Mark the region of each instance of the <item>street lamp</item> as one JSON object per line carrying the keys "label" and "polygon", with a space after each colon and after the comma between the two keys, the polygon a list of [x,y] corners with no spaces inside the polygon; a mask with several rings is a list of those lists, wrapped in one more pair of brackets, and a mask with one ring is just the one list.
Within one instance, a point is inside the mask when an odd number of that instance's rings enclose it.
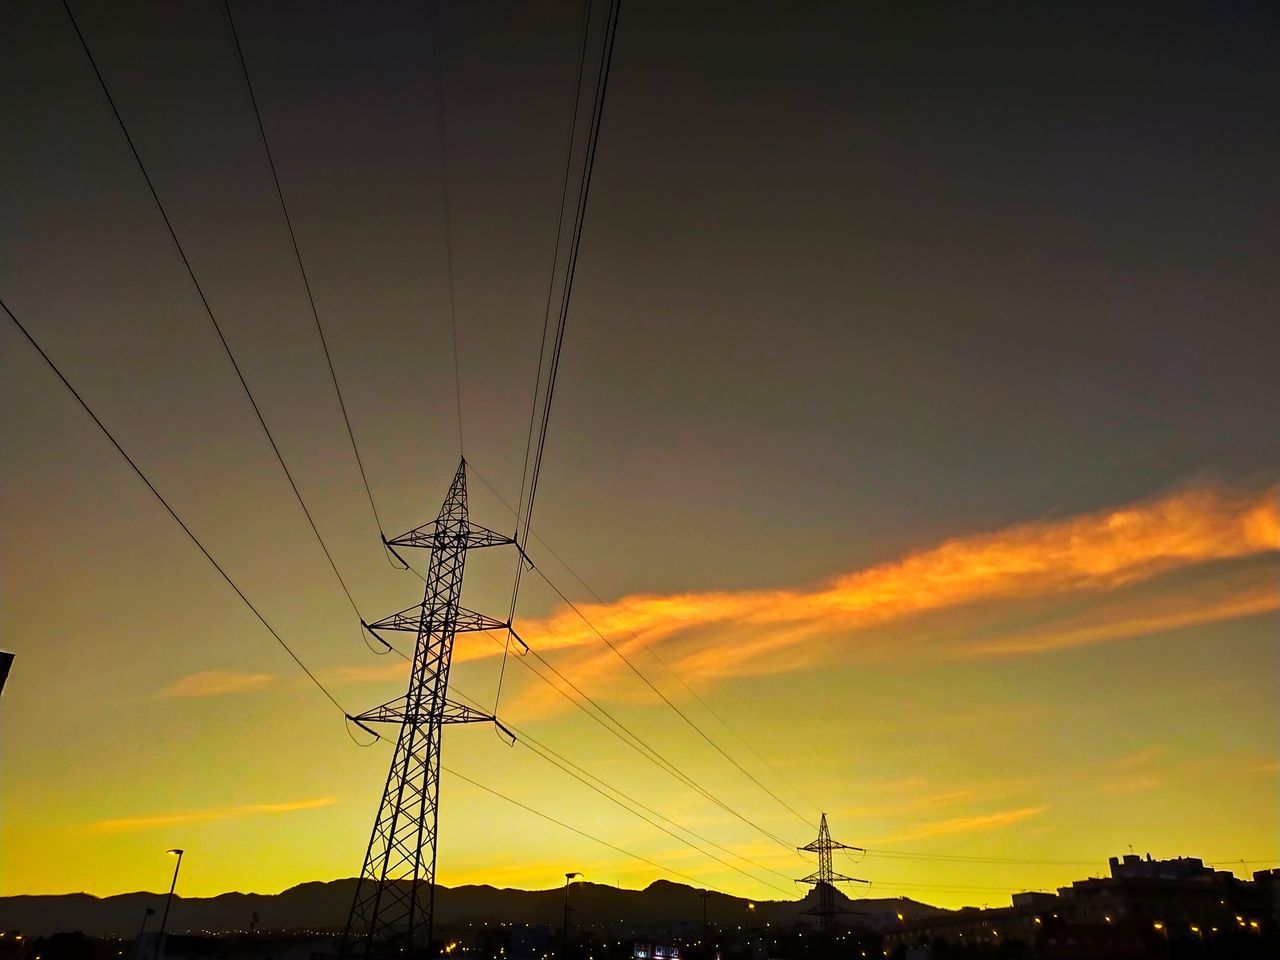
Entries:
{"label": "street lamp", "polygon": [[167,919],[174,894],[176,883],[184,852],[182,849],[175,848],[165,851],[171,855],[176,855],[177,859],[171,883],[171,887],[168,894],[159,930],[161,949],[163,949],[163,940],[167,925]]}
{"label": "street lamp", "polygon": [[143,932],[144,933],[148,918],[154,914],[155,910],[150,907],[146,907],[144,913],[143,917],[134,945],[132,957],[137,958]]}
{"label": "street lamp", "polygon": [[568,929],[569,925],[569,916],[571,909],[569,898],[569,890],[570,884],[573,878],[581,878],[585,876],[579,871],[565,872],[565,888],[564,915],[562,935],[561,954],[561,960],[566,960],[567,956]]}

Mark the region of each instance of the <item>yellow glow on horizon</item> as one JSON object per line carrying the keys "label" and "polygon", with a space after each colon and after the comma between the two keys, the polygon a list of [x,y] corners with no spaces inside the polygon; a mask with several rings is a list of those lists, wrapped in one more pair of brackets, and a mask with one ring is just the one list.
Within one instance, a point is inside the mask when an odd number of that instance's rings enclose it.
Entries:
{"label": "yellow glow on horizon", "polygon": [[[1275,700],[1274,652],[1264,624],[1227,622],[1276,607],[1278,525],[1274,490],[1234,492],[1211,486],[1075,518],[1055,519],[957,538],[802,589],[631,596],[586,610],[647,671],[641,638],[808,795],[823,798],[837,838],[870,849],[925,854],[913,860],[869,853],[859,872],[873,881],[868,897],[904,897],[949,906],[1002,898],[989,888],[1052,889],[1105,867],[1106,855],[1138,839],[1162,855],[1192,854],[1234,860],[1275,849],[1276,738],[1246,721]],[[249,636],[242,672],[196,648],[178,677],[155,670],[141,684],[89,687],[46,721],[28,686],[6,689],[5,861],[3,893],[88,891],[100,895],[168,886],[154,851],[184,847],[180,894],[199,897],[235,890],[272,893],[301,882],[355,874],[390,755],[385,747],[347,748],[338,719],[318,706],[315,692],[283,671],[277,651]],[[445,764],[663,866],[639,863],[532,816],[445,774],[439,881],[555,889],[573,865],[597,882],[639,889],[662,876],[768,901],[798,894],[755,866],[752,881],[626,816],[521,748],[509,749],[488,731],[453,727],[445,740]],[[519,669],[509,670],[501,715],[668,816],[785,877],[813,869],[634,755]],[[817,824],[801,824],[717,758],[563,610],[521,630],[571,678],[751,818],[792,843],[811,840]],[[362,703],[395,696],[404,663],[359,660],[346,649],[316,670]],[[494,664],[484,640],[459,657],[455,679],[469,693]],[[703,707],[656,669],[654,680],[721,738]],[[789,788],[729,739],[723,743],[794,804]],[[233,611],[213,628],[231,638],[254,629]],[[1206,778],[1231,809],[1204,813]],[[1033,861],[993,864],[945,858],[974,856]],[[333,632],[319,615],[307,623],[318,637]]]}

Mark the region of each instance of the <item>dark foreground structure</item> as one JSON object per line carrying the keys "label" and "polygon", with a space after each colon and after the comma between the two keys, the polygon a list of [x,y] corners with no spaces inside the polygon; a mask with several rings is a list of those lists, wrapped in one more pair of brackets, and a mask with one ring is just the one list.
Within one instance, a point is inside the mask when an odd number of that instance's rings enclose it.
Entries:
{"label": "dark foreground structure", "polygon": [[[437,920],[436,936],[417,953],[438,960],[934,960],[938,958],[1024,958],[1028,960],[1199,960],[1250,960],[1280,956],[1280,869],[1258,871],[1245,881],[1191,857],[1164,861],[1128,856],[1110,860],[1109,876],[1078,880],[1051,893],[1018,893],[1005,908],[944,910],[904,898],[850,900],[832,886],[827,891],[839,915],[822,914],[823,890],[814,888],[802,900],[753,902],[662,880],[636,892],[585,882],[577,892],[571,923],[563,924],[562,890],[523,891],[478,887],[442,889],[445,914]],[[234,895],[177,904],[177,929],[163,946],[164,960],[337,960],[344,909],[356,880],[308,885],[275,898]],[[1,898],[0,925],[0,960],[139,960],[159,955],[158,944],[135,944],[133,933],[105,934],[119,925],[98,926],[99,937],[56,931],[93,920],[80,897],[67,897],[61,913],[37,911],[33,898]],[[223,920],[222,899],[238,917],[262,911],[263,927],[231,929]],[[126,897],[130,920],[140,915],[148,895]],[[836,921],[824,936],[823,917]]]}
{"label": "dark foreground structure", "polygon": [[1129,855],[1109,859],[1110,876],[1076,881],[1055,893],[1013,894],[1011,906],[993,909],[969,908],[902,925],[885,933],[884,944],[888,956],[912,960],[936,957],[984,956],[1044,958],[1142,958],[1187,957],[1239,958],[1280,956],[1277,925],[1280,920],[1280,870],[1255,871],[1252,880],[1240,880],[1229,872],[1212,869],[1197,858],[1162,860]]}

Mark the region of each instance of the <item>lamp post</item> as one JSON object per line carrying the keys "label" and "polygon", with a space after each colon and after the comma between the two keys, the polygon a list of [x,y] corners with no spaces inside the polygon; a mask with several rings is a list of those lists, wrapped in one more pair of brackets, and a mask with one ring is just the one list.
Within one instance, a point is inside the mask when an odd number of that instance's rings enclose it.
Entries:
{"label": "lamp post", "polygon": [[167,851],[168,854],[177,855],[177,860],[172,878],[170,890],[168,894],[159,930],[160,949],[163,949],[163,940],[167,926],[167,920],[175,889],[176,883],[184,852],[182,849],[175,848]]}
{"label": "lamp post", "polygon": [[152,907],[145,908],[141,924],[137,935],[135,939],[132,955],[135,959],[138,955],[138,952],[141,941],[141,937],[143,934],[149,917],[154,915],[155,911]]}
{"label": "lamp post", "polygon": [[567,951],[569,920],[571,909],[569,897],[569,889],[571,881],[574,877],[581,878],[584,876],[581,872],[574,871],[565,873],[565,893],[561,951],[561,960],[567,960]]}

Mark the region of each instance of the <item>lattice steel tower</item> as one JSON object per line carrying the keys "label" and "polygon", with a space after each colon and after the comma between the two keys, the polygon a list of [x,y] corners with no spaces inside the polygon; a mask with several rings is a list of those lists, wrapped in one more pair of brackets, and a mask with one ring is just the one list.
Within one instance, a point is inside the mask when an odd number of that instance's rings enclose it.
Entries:
{"label": "lattice steel tower", "polygon": [[396,547],[423,547],[431,550],[423,602],[363,627],[384,644],[379,630],[417,632],[407,694],[352,718],[360,724],[381,723],[400,725],[396,746],[340,948],[341,957],[414,956],[430,946],[437,844],[441,734],[445,724],[487,721],[497,722],[494,717],[447,699],[448,677],[456,632],[510,628],[510,624],[464,609],[460,602],[466,556],[469,549],[515,543],[512,538],[469,522],[465,464],[462,460],[436,519],[384,543],[394,552]]}
{"label": "lattice steel tower", "polygon": [[836,873],[833,869],[832,854],[834,850],[850,850],[865,852],[862,848],[854,847],[832,840],[824,811],[821,815],[818,839],[797,849],[818,854],[818,870],[796,882],[813,884],[818,896],[818,905],[803,913],[819,917],[820,930],[825,941],[829,942],[834,929],[835,917],[839,915],[848,915],[852,911],[836,906],[834,896],[836,882],[868,883],[868,881]]}

